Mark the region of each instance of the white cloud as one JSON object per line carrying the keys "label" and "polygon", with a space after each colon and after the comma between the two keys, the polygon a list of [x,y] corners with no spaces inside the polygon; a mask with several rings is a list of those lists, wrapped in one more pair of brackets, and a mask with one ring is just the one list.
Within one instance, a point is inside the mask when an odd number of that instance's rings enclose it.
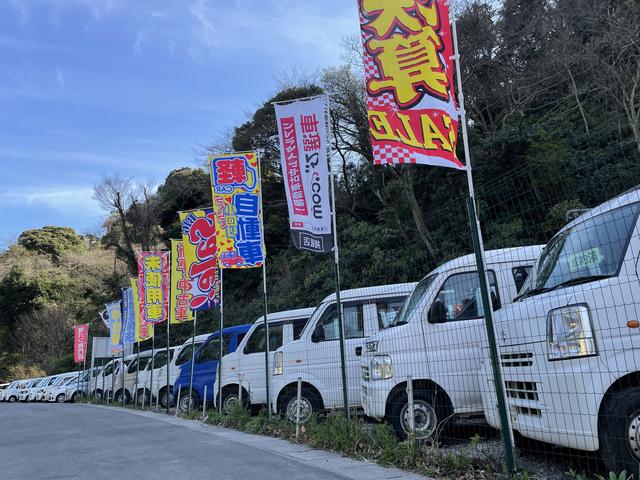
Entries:
{"label": "white cloud", "polygon": [[11,191],[3,191],[0,195],[0,207],[45,207],[59,212],[76,214],[83,217],[98,217],[104,214],[97,201],[93,199],[93,190],[89,187],[65,186],[56,186],[54,187],[48,187],[24,189],[18,189]]}

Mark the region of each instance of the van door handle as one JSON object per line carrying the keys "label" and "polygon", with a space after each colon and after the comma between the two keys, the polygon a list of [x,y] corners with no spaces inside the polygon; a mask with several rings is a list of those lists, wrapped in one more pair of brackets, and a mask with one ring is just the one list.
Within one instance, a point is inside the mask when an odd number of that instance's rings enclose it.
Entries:
{"label": "van door handle", "polygon": [[362,354],[362,346],[360,346],[355,348],[355,352],[356,356],[361,356]]}

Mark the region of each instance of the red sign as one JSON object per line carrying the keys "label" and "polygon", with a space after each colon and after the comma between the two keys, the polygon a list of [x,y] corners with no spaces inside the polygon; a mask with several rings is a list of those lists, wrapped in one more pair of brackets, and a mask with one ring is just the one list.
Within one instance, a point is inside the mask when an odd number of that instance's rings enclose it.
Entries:
{"label": "red sign", "polygon": [[83,324],[74,326],[74,363],[83,363],[86,359],[88,337],[89,325],[87,324]]}
{"label": "red sign", "polygon": [[365,56],[365,74],[367,86],[367,105],[374,160],[375,164],[416,163],[462,169],[466,168],[456,156],[458,113],[454,91],[453,41],[446,0],[359,0],[362,34]]}

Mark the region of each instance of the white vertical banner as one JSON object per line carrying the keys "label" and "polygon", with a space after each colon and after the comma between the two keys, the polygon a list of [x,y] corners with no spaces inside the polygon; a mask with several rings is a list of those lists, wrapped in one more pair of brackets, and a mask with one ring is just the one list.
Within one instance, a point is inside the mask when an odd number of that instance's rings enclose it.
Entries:
{"label": "white vertical banner", "polygon": [[320,253],[329,253],[333,247],[329,184],[327,125],[328,101],[327,96],[319,96],[275,105],[280,144],[281,162],[289,213],[290,225],[293,242],[298,249]]}

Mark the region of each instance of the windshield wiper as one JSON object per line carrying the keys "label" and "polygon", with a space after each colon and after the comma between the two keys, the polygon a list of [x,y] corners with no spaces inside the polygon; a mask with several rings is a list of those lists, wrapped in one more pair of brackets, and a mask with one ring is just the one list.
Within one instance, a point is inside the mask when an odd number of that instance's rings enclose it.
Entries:
{"label": "windshield wiper", "polygon": [[548,291],[552,290],[552,288],[544,287],[536,287],[521,294],[517,296],[513,299],[514,302],[528,297],[531,296],[547,292]]}
{"label": "windshield wiper", "polygon": [[562,287],[576,285],[589,282],[594,281],[610,278],[610,275],[598,274],[600,275],[594,275],[579,277],[562,282],[551,288],[556,289]]}

